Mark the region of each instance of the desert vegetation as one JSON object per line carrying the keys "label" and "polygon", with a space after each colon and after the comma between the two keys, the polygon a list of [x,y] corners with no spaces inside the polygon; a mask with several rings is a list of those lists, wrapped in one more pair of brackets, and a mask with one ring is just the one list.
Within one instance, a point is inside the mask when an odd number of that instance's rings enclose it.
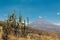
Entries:
{"label": "desert vegetation", "polygon": [[[8,15],[8,19],[7,20],[2,22],[1,20],[0,23],[0,40],[60,40],[60,37],[56,34],[58,33],[52,32],[48,32],[43,30],[39,30],[35,28],[32,28],[26,25],[26,20],[25,19],[23,24],[22,19],[22,15],[20,14],[19,18],[19,22],[16,22],[16,18],[15,11],[14,9],[14,14],[11,15],[11,17],[9,13]],[[27,21],[28,25],[29,23],[29,21]],[[29,20],[29,19],[28,18],[28,20]]]}

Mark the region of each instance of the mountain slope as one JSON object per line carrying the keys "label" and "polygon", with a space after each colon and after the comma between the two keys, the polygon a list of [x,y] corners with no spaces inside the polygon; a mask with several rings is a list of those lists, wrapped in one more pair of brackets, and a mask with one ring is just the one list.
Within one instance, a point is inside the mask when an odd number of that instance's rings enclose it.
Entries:
{"label": "mountain slope", "polygon": [[44,19],[40,19],[30,24],[29,26],[35,28],[44,30],[54,32],[60,32],[60,26],[53,24],[50,22]]}

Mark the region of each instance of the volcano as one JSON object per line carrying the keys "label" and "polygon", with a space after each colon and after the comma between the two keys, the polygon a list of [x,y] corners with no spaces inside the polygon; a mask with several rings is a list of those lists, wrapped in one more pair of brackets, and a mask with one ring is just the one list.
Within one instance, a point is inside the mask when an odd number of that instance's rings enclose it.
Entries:
{"label": "volcano", "polygon": [[33,22],[29,25],[30,27],[39,29],[52,32],[60,32],[60,26],[58,25],[56,25],[45,19],[38,19],[38,20]]}

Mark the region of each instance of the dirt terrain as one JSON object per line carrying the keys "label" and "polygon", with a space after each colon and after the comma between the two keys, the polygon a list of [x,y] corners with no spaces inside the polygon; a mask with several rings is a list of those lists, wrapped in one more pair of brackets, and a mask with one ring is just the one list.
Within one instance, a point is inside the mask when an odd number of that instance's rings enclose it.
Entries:
{"label": "dirt terrain", "polygon": [[[59,36],[55,33],[49,33],[41,30],[39,31],[40,30],[30,29],[30,31],[27,35],[27,37],[16,37],[15,35],[11,34],[8,35],[8,40],[60,40]],[[2,40],[2,38],[3,32],[2,27],[0,27],[0,40]]]}

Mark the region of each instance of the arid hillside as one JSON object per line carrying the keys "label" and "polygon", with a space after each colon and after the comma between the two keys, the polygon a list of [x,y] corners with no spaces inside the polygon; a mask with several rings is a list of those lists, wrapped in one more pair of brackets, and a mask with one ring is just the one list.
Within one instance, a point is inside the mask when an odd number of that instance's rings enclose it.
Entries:
{"label": "arid hillside", "polygon": [[[60,40],[60,38],[57,34],[57,33],[52,32],[48,32],[41,30],[39,30],[32,28],[29,27],[28,33],[26,37],[18,37],[16,36],[12,33],[11,32],[8,36],[8,40]],[[1,25],[0,28],[0,40],[2,40],[3,31]]]}
{"label": "arid hillside", "polygon": [[[15,10],[14,10],[14,13],[12,15],[8,14],[8,19],[6,21],[0,21],[0,40],[60,40],[60,37],[59,34],[56,33],[56,32],[52,32],[47,30],[47,31],[42,29],[37,29],[36,27],[41,27],[45,25],[40,26],[40,22],[38,21],[39,23],[38,24],[39,24],[39,26],[38,25],[36,26],[36,24],[34,24],[35,26],[33,26],[32,27],[28,25],[29,24],[29,17],[28,20],[26,20],[24,19],[24,21],[22,21],[22,15],[19,15],[19,19],[17,23],[17,20],[16,20],[16,14],[15,14]],[[43,23],[41,24],[46,23],[44,20]],[[47,27],[49,27],[48,25]],[[51,25],[50,27],[52,27]],[[42,21],[41,21],[42,22]],[[47,23],[48,24],[48,23]],[[49,24],[50,24],[50,23]],[[33,25],[33,24],[32,24]],[[54,26],[54,25],[53,26]],[[32,28],[33,27],[33,28]]]}

